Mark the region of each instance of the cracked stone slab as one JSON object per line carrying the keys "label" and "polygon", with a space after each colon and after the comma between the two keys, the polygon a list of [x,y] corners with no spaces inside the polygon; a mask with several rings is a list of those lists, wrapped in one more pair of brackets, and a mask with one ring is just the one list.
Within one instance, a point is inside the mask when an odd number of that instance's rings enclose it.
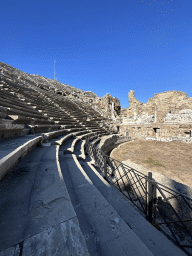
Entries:
{"label": "cracked stone slab", "polygon": [[4,250],[13,246],[34,235],[60,223],[75,217],[76,214],[72,205],[70,199],[67,189],[57,167],[56,158],[56,148],[54,147],[49,147],[37,148],[32,151],[19,163],[15,167],[11,174],[1,181],[0,186],[0,220],[1,218],[0,226],[0,250]]}
{"label": "cracked stone slab", "polygon": [[1,252],[0,251],[0,256],[40,256],[44,255],[51,256],[69,256],[73,255],[80,256],[88,256],[90,255],[87,248],[84,238],[80,229],[78,221],[76,217],[64,222],[59,224],[55,226],[49,228],[33,236],[28,238],[18,245],[14,247],[9,248]]}
{"label": "cracked stone slab", "polygon": [[0,256],[20,256],[20,249],[19,245],[16,245],[16,246],[9,248],[1,252],[0,251]]}

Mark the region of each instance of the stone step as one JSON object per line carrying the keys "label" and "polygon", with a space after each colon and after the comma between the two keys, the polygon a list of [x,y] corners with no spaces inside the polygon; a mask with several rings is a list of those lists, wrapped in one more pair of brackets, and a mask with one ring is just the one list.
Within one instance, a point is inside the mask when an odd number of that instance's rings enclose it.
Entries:
{"label": "stone step", "polygon": [[0,125],[0,140],[9,138],[17,136],[19,136],[25,133],[24,131],[23,133],[24,127],[24,125],[19,124],[15,124],[7,123],[7,120],[5,123],[3,119],[2,118]]}
{"label": "stone step", "polygon": [[[102,195],[89,178],[85,172],[74,154],[68,155],[66,156],[60,153],[60,164],[62,173],[65,179],[66,185],[74,208],[83,234],[86,239],[88,249],[91,255],[123,255],[146,255],[154,255],[147,247],[121,218],[118,214]],[[65,146],[68,147],[68,144],[61,146],[61,152],[65,150]]]}
{"label": "stone step", "polygon": [[79,124],[73,124],[69,125],[62,125],[60,126],[66,129],[78,128],[82,128],[82,126],[85,130],[85,127],[84,127]]}
{"label": "stone step", "polygon": [[48,119],[48,117],[42,115],[37,113],[36,114],[30,113],[24,110],[26,109],[21,110],[23,111],[17,109],[11,108],[7,108],[7,114],[10,115],[18,115],[27,117],[40,118],[44,119]]}
{"label": "stone step", "polygon": [[11,108],[19,111],[23,111],[28,113],[38,115],[39,113],[33,109],[29,108],[26,106],[21,106],[18,104],[16,105],[12,102],[11,101],[9,102],[1,100],[0,101],[0,105],[7,108]]}
{"label": "stone step", "polygon": [[12,124],[32,124],[33,122],[32,118],[24,116],[16,115],[8,115],[8,117],[11,121],[12,119]]}
{"label": "stone step", "polygon": [[58,130],[60,129],[60,125],[46,125],[48,124],[43,125],[39,124],[40,125],[29,125],[30,128],[32,133],[42,133],[50,131]]}
{"label": "stone step", "polygon": [[88,166],[84,167],[86,173],[93,183],[98,189],[112,207],[116,210],[119,215],[127,224],[132,230],[150,250],[154,255],[162,256],[167,255],[186,255],[181,249],[176,246],[161,233],[154,227],[142,216],[131,206],[126,198],[115,188],[108,183],[103,177],[102,172],[98,172],[90,162],[88,162]]}
{"label": "stone step", "polygon": [[29,111],[36,112],[32,109],[34,108],[29,107],[28,105],[23,103],[23,101],[15,96],[10,96],[13,94],[9,93],[8,95],[6,94],[7,95],[2,95],[2,92],[0,91],[1,100],[6,103],[9,104],[17,106],[21,108],[25,108],[29,110]]}
{"label": "stone step", "polygon": [[42,255],[83,255],[88,256],[89,254],[85,241],[79,226],[78,220],[65,185],[58,160],[58,147],[46,143],[32,151],[20,162],[14,167],[11,173],[0,181],[1,192],[0,197],[0,205],[8,203],[4,209],[4,213],[0,223],[0,256],[8,256],[25,255],[30,256],[34,255],[38,256]]}
{"label": "stone step", "polygon": [[[89,136],[91,138],[96,137],[98,136],[94,134],[96,133],[87,131],[82,135],[83,134],[76,136],[76,138],[71,141],[71,145],[65,150],[63,154],[70,154],[74,153],[75,146],[78,141],[82,140],[86,137]],[[74,133],[73,134],[74,136]]]}
{"label": "stone step", "polygon": [[7,108],[3,108],[5,107],[0,106],[0,119],[5,118],[7,115]]}

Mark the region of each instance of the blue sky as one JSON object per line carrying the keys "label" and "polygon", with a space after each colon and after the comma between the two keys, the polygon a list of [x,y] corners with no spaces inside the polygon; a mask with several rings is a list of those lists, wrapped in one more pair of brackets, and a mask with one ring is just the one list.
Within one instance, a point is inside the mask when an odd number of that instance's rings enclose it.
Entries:
{"label": "blue sky", "polygon": [[136,98],[144,103],[156,93],[171,90],[182,90],[192,97],[192,0],[186,0],[87,0],[32,0],[8,0],[0,2],[0,60],[14,67],[31,74],[37,74],[54,79],[54,60],[55,60],[57,80],[83,90],[95,92],[99,96],[103,96],[108,93],[119,98],[122,108],[128,107],[128,92],[134,89]]}

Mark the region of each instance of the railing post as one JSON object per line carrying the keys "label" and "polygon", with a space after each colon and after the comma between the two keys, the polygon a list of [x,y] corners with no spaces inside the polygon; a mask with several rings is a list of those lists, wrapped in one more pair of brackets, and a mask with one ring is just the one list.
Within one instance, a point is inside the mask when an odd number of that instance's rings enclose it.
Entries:
{"label": "railing post", "polygon": [[154,221],[156,219],[156,215],[157,205],[157,190],[154,182],[153,187],[153,205],[154,217]]}
{"label": "railing post", "polygon": [[152,223],[153,213],[153,190],[152,177],[152,173],[150,172],[148,172],[148,212],[147,210],[148,214],[148,220],[151,224]]}
{"label": "railing post", "polygon": [[104,177],[107,181],[107,157],[105,154],[104,159],[104,169],[103,167],[104,173]]}

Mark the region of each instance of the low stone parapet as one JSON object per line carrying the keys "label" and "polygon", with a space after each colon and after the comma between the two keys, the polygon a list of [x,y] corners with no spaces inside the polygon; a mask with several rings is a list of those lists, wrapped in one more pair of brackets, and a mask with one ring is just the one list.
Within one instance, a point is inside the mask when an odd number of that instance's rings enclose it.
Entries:
{"label": "low stone parapet", "polygon": [[6,156],[1,159],[0,162],[0,179],[9,171],[11,167],[15,165],[19,158],[20,158],[27,154],[29,150],[30,150],[35,146],[41,141],[43,137],[41,136],[39,136],[35,138],[31,140],[30,140],[21,146],[17,148],[12,152]]}
{"label": "low stone parapet", "polygon": [[125,137],[114,134],[113,135],[103,136],[105,137],[101,138],[101,142],[100,142],[99,147],[105,154],[109,154],[107,153],[112,150],[115,146],[124,142],[130,141],[131,139],[131,137]]}

